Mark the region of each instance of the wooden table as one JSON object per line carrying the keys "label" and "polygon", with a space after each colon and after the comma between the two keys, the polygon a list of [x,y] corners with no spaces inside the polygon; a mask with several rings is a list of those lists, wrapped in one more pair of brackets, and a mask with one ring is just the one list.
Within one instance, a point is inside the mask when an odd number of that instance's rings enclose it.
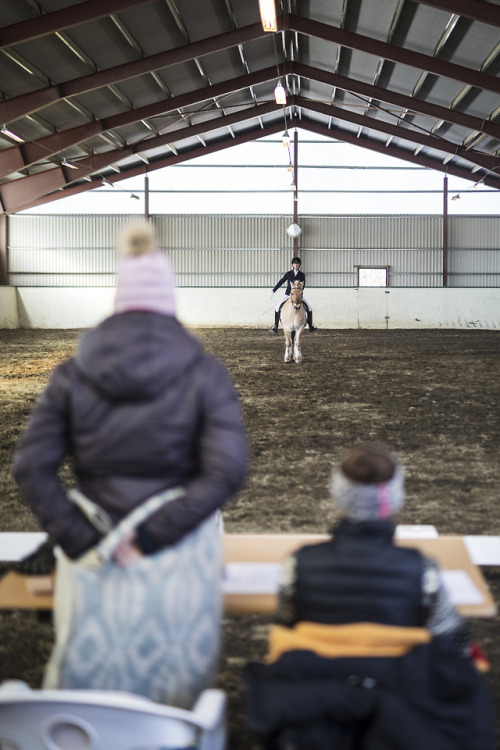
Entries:
{"label": "wooden table", "polygon": [[[444,570],[464,570],[483,595],[483,600],[480,604],[456,606],[464,617],[492,617],[496,615],[497,608],[481,571],[470,558],[462,536],[439,536],[435,538],[423,539],[397,539],[396,544],[400,546],[413,547],[434,558]],[[317,543],[328,539],[328,535],[308,534],[226,534],[224,540],[225,562],[278,562],[284,557],[303,545]],[[233,613],[251,613],[260,612],[271,613],[275,610],[276,596],[267,594],[225,594],[226,612]]]}
{"label": "wooden table", "polygon": [[[436,538],[424,539],[399,539],[395,542],[401,546],[414,547],[426,554],[434,557],[444,570],[464,570],[483,596],[481,604],[457,605],[458,610],[466,617],[492,617],[496,615],[497,609],[485,580],[479,568],[471,561],[464,542],[464,538],[460,536],[440,536]],[[284,557],[303,545],[321,542],[328,538],[326,535],[307,534],[224,534],[224,563],[239,562],[263,562],[278,563]],[[53,605],[53,598],[50,589],[51,579],[44,577],[23,576],[10,572],[0,582],[0,609],[22,609],[51,610]],[[271,613],[275,610],[276,598],[275,594],[225,594],[225,608],[227,613],[233,614],[256,613]],[[46,593],[34,593],[33,588],[37,584],[46,587]]]}

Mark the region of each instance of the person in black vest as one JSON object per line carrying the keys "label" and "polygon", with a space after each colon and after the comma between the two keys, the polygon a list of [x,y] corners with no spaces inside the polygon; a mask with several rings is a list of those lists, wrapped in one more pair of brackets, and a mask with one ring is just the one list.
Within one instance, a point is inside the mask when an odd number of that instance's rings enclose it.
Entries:
{"label": "person in black vest", "polygon": [[427,627],[431,632],[446,633],[467,652],[471,640],[467,624],[453,606],[443,585],[437,563],[416,550],[395,546],[393,539],[395,529],[394,516],[404,505],[404,470],[384,448],[359,444],[350,450],[332,475],[330,490],[341,519],[332,530],[332,538],[325,543],[303,547],[285,561],[281,583],[277,621],[288,626],[303,620],[331,624],[370,622],[388,625]]}
{"label": "person in black vest", "polygon": [[[272,289],[269,296],[271,297],[286,281],[287,285],[285,294],[278,304],[275,309],[275,324],[269,328],[269,332],[277,333],[280,319],[280,311],[282,306],[290,296],[291,290],[291,283],[296,281],[303,282],[305,288],[306,279],[305,274],[300,270],[301,260],[299,257],[292,257],[292,270],[286,272],[277,284]],[[303,301],[307,315],[307,322],[310,332],[316,331],[317,327],[313,325],[312,308],[303,296]]]}
{"label": "person in black vest", "polygon": [[331,491],[341,517],[327,542],[305,546],[286,559],[283,566],[275,622],[270,630],[268,655],[264,663],[248,662],[243,671],[245,709],[248,726],[262,737],[265,750],[331,750],[335,748],[365,750],[420,750],[425,747],[440,750],[494,750],[496,717],[488,685],[480,673],[485,661],[472,640],[468,626],[452,604],[442,583],[438,564],[415,549],[395,546],[393,517],[404,505],[404,470],[384,448],[359,445],[349,451],[331,477]]}

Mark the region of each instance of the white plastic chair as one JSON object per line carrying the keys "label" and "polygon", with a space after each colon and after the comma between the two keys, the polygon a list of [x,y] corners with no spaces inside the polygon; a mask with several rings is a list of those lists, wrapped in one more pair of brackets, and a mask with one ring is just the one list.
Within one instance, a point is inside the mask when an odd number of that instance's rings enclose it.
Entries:
{"label": "white plastic chair", "polygon": [[191,711],[158,704],[146,698],[122,692],[86,690],[33,690],[24,682],[8,681],[0,685],[0,750],[179,750],[185,748],[204,750],[223,750],[225,746],[225,719],[226,697],[222,690],[204,690]]}

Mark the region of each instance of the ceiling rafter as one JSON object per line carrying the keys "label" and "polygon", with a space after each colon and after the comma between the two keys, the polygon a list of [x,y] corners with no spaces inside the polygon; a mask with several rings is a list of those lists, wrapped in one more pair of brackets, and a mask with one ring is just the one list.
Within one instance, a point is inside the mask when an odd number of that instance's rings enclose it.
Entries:
{"label": "ceiling rafter", "polygon": [[[133,177],[147,174],[153,171],[209,154],[215,153],[228,147],[242,144],[252,140],[274,134],[282,129],[283,125],[281,121],[263,128],[252,129],[245,133],[237,136],[233,139],[229,135],[205,147],[200,146],[178,153],[172,152],[171,156],[152,161],[148,164],[143,163],[137,167],[131,167],[123,170],[120,175],[110,175],[106,177],[106,181],[112,183]],[[75,185],[61,190],[59,185],[52,179],[52,187],[44,193],[39,193],[39,197],[31,199],[29,203],[25,202],[17,208],[8,208],[4,206],[4,213],[8,214],[34,207],[70,195],[78,194],[99,187],[103,179],[99,176],[81,185]],[[3,195],[6,185],[1,185],[0,190],[0,202],[3,206]],[[49,171],[56,175],[59,169]],[[46,180],[46,184],[50,184],[50,180]],[[59,173],[59,182],[62,177]]]}
{"label": "ceiling rafter", "polygon": [[414,143],[418,144],[422,147],[426,146],[445,153],[450,153],[487,169],[500,168],[500,159],[492,155],[481,152],[474,151],[434,135],[428,135],[404,125],[396,125],[353,112],[345,108],[341,108],[334,105],[315,102],[300,97],[295,100],[296,104],[304,109],[328,116],[379,132]]}
{"label": "ceiling rafter", "polygon": [[390,104],[410,109],[416,113],[442,119],[448,122],[456,124],[472,130],[479,130],[488,134],[495,138],[500,139],[500,123],[496,123],[438,105],[391,90],[374,86],[370,84],[299,63],[293,63],[292,72],[303,77],[331,86],[335,86],[359,95],[386,102]]}
{"label": "ceiling rafter", "polygon": [[[280,109],[273,101],[271,83],[280,75],[290,93],[288,127],[296,125],[421,166],[474,180],[500,188],[500,123],[491,96],[478,97],[482,91],[500,93],[500,78],[497,73],[500,43],[492,50],[492,34],[500,23],[499,3],[467,0],[393,0],[397,11],[387,18],[380,15],[374,32],[361,30],[361,5],[368,0],[341,0],[342,19],[325,6],[320,20],[314,20],[313,8],[305,9],[310,18],[298,16],[296,0],[281,0],[278,34],[269,37],[257,23],[239,29],[231,0],[223,0],[225,34],[218,34],[220,18],[207,15],[204,33],[215,35],[192,43],[188,24],[190,4],[183,0],[153,0],[145,0],[144,27],[137,13],[137,40],[126,17],[107,11],[121,0],[60,0],[59,4],[78,3],[65,10],[87,13],[98,8],[101,30],[113,23],[122,38],[112,37],[118,48],[109,50],[106,69],[99,69],[86,55],[93,48],[85,43],[94,28],[89,25],[71,40],[71,24],[50,32],[56,58],[69,59],[59,46],[59,40],[89,66],[85,75],[56,85],[28,61],[38,61],[36,45],[26,45],[26,59],[8,46],[2,50],[21,68],[12,91],[19,92],[38,85],[39,90],[0,101],[0,122],[14,123],[13,131],[26,138],[33,134],[36,140],[13,145],[10,139],[0,141],[0,178],[0,196],[8,213],[68,194],[70,190],[92,187],[105,175],[118,181],[132,175],[138,166],[158,169],[167,155],[184,160],[238,143],[240,129],[247,140],[261,137],[269,128],[282,129]],[[161,13],[175,47],[147,57],[139,42]],[[429,87],[435,76],[459,82],[445,107],[430,103]],[[179,89],[184,92],[188,79],[197,80],[193,62],[201,77],[197,89],[173,98],[163,80],[169,78],[168,66],[181,65]],[[129,110],[107,97],[109,117],[98,119],[101,95],[80,97],[89,109],[76,114],[80,96],[104,87],[108,87]],[[220,65],[215,74],[229,77],[211,87],[207,55],[231,49],[236,53],[226,56],[226,74]],[[331,51],[324,70],[302,64],[314,59],[315,48],[307,38],[319,39]],[[29,20],[54,25],[58,13],[45,13],[36,0],[26,0],[35,18]],[[419,21],[437,22],[436,44],[431,44],[421,23],[412,24],[420,2]],[[275,66],[249,75],[249,70],[271,54],[274,39]],[[467,50],[473,49],[489,54],[484,61],[470,64]],[[358,80],[348,78],[354,60],[366,65]],[[402,93],[385,89],[395,68]],[[118,64],[125,43],[134,51],[129,62]],[[55,107],[46,113],[53,133],[49,136],[40,115],[55,102]],[[335,55],[345,68],[343,76],[334,71]],[[119,86],[120,82],[141,76],[134,86]],[[79,166],[78,171],[64,167],[65,159]],[[490,24],[491,5],[499,21]],[[123,0],[128,8],[141,0]],[[411,37],[413,51],[402,42]],[[258,20],[255,10],[244,18]],[[301,90],[309,90],[309,98],[299,95]],[[442,9],[432,13],[423,6]],[[57,123],[68,129],[56,132]],[[303,86],[309,77],[312,87]],[[350,50],[359,50],[355,59]]]}
{"label": "ceiling rafter", "polygon": [[93,21],[151,0],[86,0],[86,1],[63,9],[45,14],[0,28],[0,48],[15,45],[35,39],[76,26]]}
{"label": "ceiling rafter", "polygon": [[16,51],[9,49],[4,49],[0,52],[26,72],[38,80],[46,86],[50,86],[52,81],[46,76],[33,65],[30,63],[21,55]]}
{"label": "ceiling rafter", "polygon": [[10,174],[37,162],[55,155],[90,138],[110,130],[148,118],[178,111],[184,107],[192,106],[216,97],[220,97],[274,79],[277,71],[273,66],[249,75],[243,76],[200,89],[133,110],[115,115],[102,120],[95,120],[87,124],[75,127],[19,146],[12,146],[0,151],[0,177]]}
{"label": "ceiling rafter", "polygon": [[[170,50],[74,79],[66,82],[0,102],[0,121],[10,123],[25,115],[63,99],[134,77],[175,64],[192,60],[263,36],[261,23],[248,26]],[[288,29],[372,54],[376,56],[460,81],[470,85],[500,93],[500,79],[490,74],[438,59],[335,27],[295,16],[287,16],[280,22],[283,30]]]}
{"label": "ceiling rafter", "polygon": [[490,25],[500,26],[500,15],[498,5],[482,0],[474,0],[472,3],[471,0],[411,0],[414,2],[446,11],[454,14],[458,14],[463,17],[471,20],[480,21]]}
{"label": "ceiling rafter", "polygon": [[127,42],[137,53],[140,57],[144,57],[144,53],[140,46],[135,38],[122,21],[115,14],[111,14],[110,18],[123,37]]}
{"label": "ceiling rafter", "polygon": [[0,122],[10,123],[25,115],[64,99],[139,76],[177,64],[190,61],[195,57],[199,57],[230,48],[261,37],[264,35],[261,23],[257,23],[189,44],[106,69],[59,84],[48,86],[44,89],[14,97],[0,102]]}
{"label": "ceiling rafter", "polygon": [[[79,172],[70,174],[60,165],[51,169],[0,185],[0,198],[9,211],[19,210],[27,203],[37,199],[47,192],[47,185],[52,190],[60,189],[73,182],[77,182],[86,177],[111,167],[118,170],[116,163],[136,154],[146,154],[149,146],[155,149],[167,146],[171,143],[197,137],[205,148],[210,148],[202,134],[223,128],[228,128],[230,132],[233,124],[251,119],[255,119],[271,112],[279,111],[281,107],[272,101],[244,111],[240,111],[206,122],[172,131],[148,141],[142,141],[134,146],[121,149],[115,149],[105,153],[78,160]],[[382,123],[376,128],[376,121],[372,121],[364,116],[344,111],[337,107],[310,101],[299,97],[290,101],[290,106],[297,106],[305,110],[339,118],[361,125],[368,119],[371,128],[405,139],[404,129]],[[466,152],[465,156],[472,164],[475,157],[477,165],[487,170],[492,170],[500,166],[500,159],[489,157],[482,161],[482,155]],[[334,128],[337,137],[345,141],[355,143],[362,140],[360,128],[356,137],[338,128]],[[430,146],[438,150],[443,150],[441,140],[433,135],[425,138],[424,145]],[[401,148],[391,147],[391,155],[409,159],[409,153]],[[462,168],[449,167],[448,172],[462,176],[470,173]],[[380,145],[378,149],[387,154],[388,140],[385,146]],[[442,163],[426,158],[425,165]],[[232,132],[233,144],[239,140]],[[417,138],[407,140],[419,140],[420,136],[416,134]],[[500,179],[496,185],[500,188]],[[127,173],[126,168],[121,174]]]}
{"label": "ceiling rafter", "polygon": [[[470,181],[477,182],[477,175],[470,171],[426,157],[412,155],[403,149],[393,146],[388,147],[381,143],[377,144],[366,138],[359,138],[341,131],[334,127],[330,128],[303,118],[298,126],[317,134],[336,139],[380,153],[430,169],[440,171]],[[500,178],[485,175],[481,180],[482,183],[500,191]]]}
{"label": "ceiling rafter", "polygon": [[500,93],[500,79],[492,75],[454,63],[434,58],[431,56],[401,47],[360,34],[297,16],[287,16],[284,20],[284,27],[292,29],[301,33],[369,54],[442,76],[478,87],[496,93]]}
{"label": "ceiling rafter", "polygon": [[[0,176],[4,176],[29,166],[43,159],[49,158],[96,135],[102,134],[106,131],[150,117],[180,110],[180,108],[192,105],[273,79],[277,72],[271,67],[247,76],[243,76],[157,103],[74,128],[18,146],[12,146],[0,152]],[[483,127],[483,132],[493,137],[500,138],[500,124],[481,120],[475,117],[380,88],[298,63],[287,65],[286,74],[294,74],[353,92],[372,99],[383,100],[406,109],[410,108],[417,113],[443,119],[475,131]]]}
{"label": "ceiling rafter", "polygon": [[[398,3],[394,11],[390,26],[386,38],[386,42],[390,43],[391,42],[397,27],[402,13],[405,0],[398,0]],[[379,61],[375,74],[372,80],[372,84],[377,85],[383,70],[386,60],[382,58]],[[366,112],[369,113],[371,99],[367,104]],[[335,88],[332,94],[332,100],[334,100],[335,94]]]}
{"label": "ceiling rafter", "polygon": [[[357,138],[338,131],[334,128],[319,125],[305,118],[294,118],[289,120],[289,128],[300,127],[311,132],[330,138],[334,138],[373,151],[386,154],[405,161],[475,182],[478,176],[472,172],[441,163],[431,159],[415,156],[395,147],[374,144],[365,138]],[[256,128],[238,136],[233,140],[229,136],[205,147],[200,146],[166,158],[161,158],[140,166],[124,169],[120,175],[107,176],[106,181],[111,183],[137,176],[146,175],[153,171],[186,161],[211,153],[215,153],[226,148],[280,132],[283,124],[279,122],[265,127],[264,129]],[[102,184],[102,177],[97,177],[85,183],[71,186],[42,196],[23,205],[23,210],[36,207],[61,198],[79,194],[94,189]],[[486,176],[481,179],[482,184],[500,190],[500,179]],[[14,211],[6,209],[4,213],[13,213]],[[2,202],[2,195],[0,191],[0,202]]]}
{"label": "ceiling rafter", "polygon": [[[275,74],[274,68],[269,68],[247,77],[244,76],[167,100],[160,103],[112,117],[102,121],[97,121],[40,139],[36,142],[29,142],[20,146],[13,146],[0,152],[0,175],[3,176],[27,167],[43,159],[49,158],[64,150],[77,145],[89,138],[125,124],[136,122],[146,116],[152,116],[169,112],[207,100],[214,96],[222,96],[235,90],[272,79]],[[490,123],[482,123],[479,119],[460,113],[454,113],[449,110],[401,95],[393,92],[393,105],[408,107],[412,105],[414,110],[418,107],[421,113],[436,117],[441,116],[469,128],[482,128],[494,137],[500,137],[500,124]],[[299,64],[293,64],[288,67],[288,71],[315,80],[350,90],[356,90],[363,95],[379,99],[388,92],[368,84],[353,85],[354,81],[337,75]],[[454,154],[461,146],[442,139],[435,139],[434,146],[448,144]],[[377,129],[379,120],[370,118],[365,121],[366,126]],[[342,114],[343,119],[349,119],[348,110],[339,110],[335,116]],[[400,127],[395,135],[405,137],[404,129]]]}

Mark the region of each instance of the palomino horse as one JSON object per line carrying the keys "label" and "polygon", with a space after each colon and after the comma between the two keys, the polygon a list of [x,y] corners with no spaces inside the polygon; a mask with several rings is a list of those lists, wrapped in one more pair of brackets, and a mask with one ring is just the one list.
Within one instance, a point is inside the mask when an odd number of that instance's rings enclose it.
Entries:
{"label": "palomino horse", "polygon": [[301,363],[302,357],[300,344],[303,330],[306,323],[306,313],[303,301],[303,293],[304,283],[296,281],[291,284],[291,291],[290,296],[283,305],[281,309],[281,320],[285,335],[286,346],[285,350],[284,361],[289,363],[292,359],[297,363]]}

